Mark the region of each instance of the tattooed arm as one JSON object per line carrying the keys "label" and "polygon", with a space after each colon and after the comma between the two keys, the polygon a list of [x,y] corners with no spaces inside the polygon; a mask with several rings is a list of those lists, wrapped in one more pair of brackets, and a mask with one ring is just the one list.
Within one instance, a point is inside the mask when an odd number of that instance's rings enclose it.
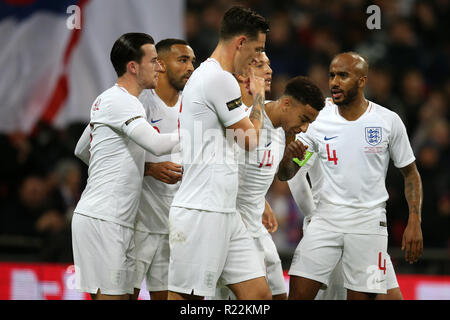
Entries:
{"label": "tattooed arm", "polygon": [[[256,93],[254,99],[253,103],[253,107],[249,116],[250,121],[251,121],[255,128],[255,130],[260,131],[263,126],[264,122],[264,106],[265,108],[264,100],[265,102],[264,92],[261,96],[261,93]],[[259,132],[258,135],[259,137]]]}
{"label": "tattooed arm", "polygon": [[239,146],[248,151],[253,151],[257,146],[259,142],[259,137],[264,124],[265,91],[264,86],[265,88],[264,78],[255,76],[252,69],[249,69],[249,89],[254,98],[253,101],[253,107],[249,116],[226,128],[233,130],[235,138]]}
{"label": "tattooed arm", "polygon": [[416,166],[415,161],[409,165],[400,169],[401,172],[404,178],[405,186],[405,197],[407,201],[409,209],[409,216],[408,223],[403,235],[402,244],[402,250],[405,250],[405,260],[411,263],[416,262],[423,252],[423,242],[421,226],[421,219],[422,199],[423,199],[421,178]]}

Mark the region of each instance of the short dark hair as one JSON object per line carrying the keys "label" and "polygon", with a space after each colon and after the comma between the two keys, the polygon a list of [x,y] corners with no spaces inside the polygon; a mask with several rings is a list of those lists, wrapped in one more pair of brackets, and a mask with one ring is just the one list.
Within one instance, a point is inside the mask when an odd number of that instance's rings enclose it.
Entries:
{"label": "short dark hair", "polygon": [[169,38],[168,39],[164,39],[159,41],[155,46],[158,54],[159,54],[165,51],[169,51],[173,45],[188,45],[187,41],[181,39]]}
{"label": "short dark hair", "polygon": [[263,17],[252,10],[251,9],[239,6],[233,6],[225,13],[222,21],[220,29],[219,38],[223,40],[227,40],[235,36],[242,34],[246,35],[249,39],[256,39],[259,32],[267,33],[269,30],[269,24],[267,20]]}
{"label": "short dark hair", "polygon": [[325,104],[324,96],[318,86],[317,86],[307,77],[302,76],[298,76],[289,80],[285,88],[284,95],[290,96],[305,105],[309,105],[318,111],[322,110]]}
{"label": "short dark hair", "polygon": [[124,34],[116,40],[111,50],[110,57],[112,63],[116,72],[119,77],[123,75],[126,71],[126,66],[129,61],[135,61],[140,63],[144,53],[141,47],[146,44],[154,44],[153,38],[149,35],[145,33],[128,33]]}

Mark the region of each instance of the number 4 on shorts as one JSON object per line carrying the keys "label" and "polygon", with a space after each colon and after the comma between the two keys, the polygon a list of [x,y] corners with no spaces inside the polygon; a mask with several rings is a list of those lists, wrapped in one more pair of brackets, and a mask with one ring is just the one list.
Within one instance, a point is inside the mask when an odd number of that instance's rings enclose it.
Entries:
{"label": "number 4 on shorts", "polygon": [[382,252],[379,252],[378,266],[380,270],[382,270],[385,275],[386,273],[386,259],[384,259],[384,264],[385,265],[381,266]]}

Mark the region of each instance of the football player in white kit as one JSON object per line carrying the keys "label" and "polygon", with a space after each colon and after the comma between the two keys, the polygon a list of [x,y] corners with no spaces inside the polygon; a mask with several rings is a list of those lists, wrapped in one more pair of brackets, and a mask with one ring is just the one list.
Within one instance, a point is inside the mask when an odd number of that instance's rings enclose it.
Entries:
{"label": "football player in white kit", "polygon": [[[252,152],[241,152],[239,159],[239,187],[237,197],[237,210],[240,214],[247,228],[254,239],[260,254],[261,263],[265,266],[267,280],[272,293],[272,298],[278,300],[287,300],[287,291],[280,258],[271,236],[262,222],[263,213],[272,214],[270,207],[264,198],[274,178],[285,147],[285,135],[293,135],[306,131],[308,126],[317,116],[324,105],[323,95],[315,85],[305,77],[295,77],[288,82],[282,96],[275,101],[266,101],[265,110],[264,130],[260,137],[257,149]],[[265,78],[265,92],[270,92],[272,69],[271,71],[269,59],[265,53],[261,53],[251,64],[255,75]],[[237,76],[241,88],[242,100],[250,113],[252,98],[246,88],[246,76]],[[267,217],[268,221],[275,220],[273,224],[276,225],[276,220],[272,217]],[[222,297],[227,290],[220,289]]]}
{"label": "football player in white kit", "polygon": [[[293,178],[287,181],[294,200],[304,216],[303,229],[303,235],[305,232],[320,198],[321,184],[323,177],[321,173],[319,164],[316,160],[316,154],[313,154],[302,166],[302,167]],[[344,287],[344,276],[342,270],[342,262],[339,261],[330,276],[329,282],[328,286],[321,287],[314,300],[346,300],[347,296],[346,290]],[[388,253],[386,256],[386,286],[387,294],[377,294],[376,300],[386,299],[393,300],[402,300],[403,296],[399,287],[392,262]],[[308,173],[311,186],[310,186],[305,174]]]}
{"label": "football player in white kit", "polygon": [[121,36],[113,45],[110,56],[118,77],[117,83],[97,97],[91,108],[90,123],[83,133],[74,153],[89,165],[87,185],[74,211],[72,222],[72,239],[77,289],[90,293],[93,299],[129,299],[133,291],[135,271],[133,228],[141,192],[144,170],[145,150],[160,156],[175,151],[178,144],[177,136],[173,134],[160,134],[147,122],[145,110],[138,98],[142,90],[155,87],[161,67],[157,60],[157,55],[152,36],[142,33],[128,33]]}
{"label": "football player in white kit", "polygon": [[238,165],[235,157],[234,146],[236,140],[240,147],[251,150],[256,148],[264,120],[264,80],[250,73],[250,90],[254,97],[254,106],[250,116],[243,110],[239,85],[233,74],[242,72],[258,54],[264,50],[266,36],[269,26],[265,19],[251,10],[243,7],[232,7],[224,15],[221,25],[218,44],[211,56],[194,71],[183,90],[182,105],[180,109],[180,146],[183,169],[183,177],[180,187],[173,200],[169,216],[169,234],[170,252],[169,275],[169,299],[201,299],[205,296],[214,296],[218,282],[229,287],[238,299],[271,299],[271,294],[265,276],[265,272],[259,261],[257,249],[253,240],[236,210],[236,200],[238,184]]}
{"label": "football player in white kit", "polygon": [[417,261],[423,250],[423,242],[421,228],[421,214],[422,192],[421,180],[415,164],[415,160],[404,125],[398,115],[387,109],[365,99],[364,88],[367,80],[368,64],[360,55],[351,52],[337,55],[331,62],[329,70],[329,84],[333,99],[327,99],[325,107],[305,134],[301,134],[282,159],[278,173],[279,180],[290,180],[300,168],[292,159],[303,152],[306,146],[310,152],[316,153],[323,176],[318,204],[304,235],[295,252],[289,273],[291,277],[289,299],[314,299],[320,287],[329,283],[329,278],[338,261],[342,260],[344,286],[347,290],[347,299],[373,299],[377,294],[386,294],[386,272],[387,234],[385,204],[388,197],[385,185],[385,179],[390,157],[403,174],[405,181],[405,195],[409,208],[409,220],[403,236],[402,248],[405,252],[405,259],[411,263]]}
{"label": "football player in white kit", "polygon": [[[144,279],[152,300],[162,300],[167,299],[167,289],[169,257],[169,236],[168,219],[170,207],[174,196],[179,187],[182,174],[179,153],[161,156],[146,152],[146,162],[142,193],[135,224],[136,268],[135,291],[133,299],[137,299]],[[186,41],[179,39],[163,39],[156,44],[158,58],[163,69],[159,76],[156,89],[143,90],[139,98],[146,110],[148,122],[160,133],[177,133],[178,127],[178,118],[181,99],[181,92],[194,69],[195,54]]]}

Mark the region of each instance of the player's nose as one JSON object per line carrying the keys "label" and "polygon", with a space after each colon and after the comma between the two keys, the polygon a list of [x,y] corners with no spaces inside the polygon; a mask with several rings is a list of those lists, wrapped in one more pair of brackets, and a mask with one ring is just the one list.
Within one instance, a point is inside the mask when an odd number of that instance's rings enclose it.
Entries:
{"label": "player's nose", "polygon": [[187,70],[190,74],[191,73],[194,71],[194,67],[193,62],[189,62],[188,65]]}

